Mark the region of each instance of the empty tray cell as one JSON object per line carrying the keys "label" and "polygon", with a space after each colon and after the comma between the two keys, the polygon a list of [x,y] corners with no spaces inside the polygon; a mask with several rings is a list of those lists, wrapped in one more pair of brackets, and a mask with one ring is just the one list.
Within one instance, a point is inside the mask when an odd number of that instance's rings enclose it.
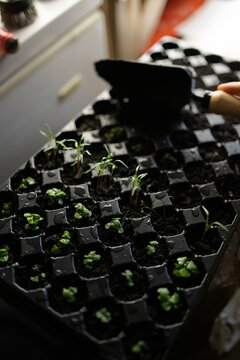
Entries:
{"label": "empty tray cell", "polygon": [[171,134],[171,140],[174,146],[179,149],[193,148],[194,147],[197,145],[197,140],[195,136],[192,132],[183,130],[181,131],[177,131]]}
{"label": "empty tray cell", "polygon": [[166,149],[164,150],[160,150],[156,152],[155,159],[158,165],[160,170],[174,170],[180,168],[181,164],[183,163],[183,159],[180,153],[172,149]]}
{"label": "empty tray cell", "polygon": [[114,126],[106,126],[101,129],[100,134],[103,142],[106,143],[118,143],[123,141],[126,140],[127,136],[125,129],[125,127],[121,125],[116,125]]}
{"label": "empty tray cell", "polygon": [[217,125],[213,127],[212,127],[211,131],[216,140],[220,142],[228,142],[233,141],[238,139],[238,135],[236,131],[232,126],[228,124],[223,124],[225,125]]}
{"label": "empty tray cell", "polygon": [[164,190],[166,190],[169,186],[169,180],[167,175],[166,172],[161,172],[157,169],[148,169],[147,172],[148,170],[147,176],[143,178],[142,185],[143,191],[149,193],[158,192]]}
{"label": "empty tray cell", "polygon": [[170,197],[173,204],[177,208],[181,209],[186,208],[192,208],[198,205],[201,200],[201,197],[197,188],[193,186],[192,186],[188,183],[182,184],[184,183],[179,183],[181,184],[175,184],[171,186],[168,192],[169,196]]}
{"label": "empty tray cell", "polygon": [[206,164],[203,162],[195,162],[187,164],[184,168],[184,172],[187,178],[191,184],[203,184],[208,183],[214,180],[215,176],[214,170],[213,169],[211,165]]}
{"label": "empty tray cell", "polygon": [[[210,224],[216,221],[224,225],[231,225],[236,215],[236,214],[230,202],[226,202],[221,198],[217,198],[213,199],[209,199],[204,201],[204,207],[208,210],[209,214],[209,222]],[[206,214],[204,214],[205,216],[206,218]]]}
{"label": "empty tray cell", "polygon": [[164,236],[169,236],[179,234],[183,232],[186,224],[182,211],[177,211],[171,206],[166,206],[159,209],[157,209],[151,216],[151,220],[153,228],[161,235]]}
{"label": "empty tray cell", "polygon": [[215,182],[216,187],[218,191],[224,198],[229,200],[236,199],[240,199],[240,176],[234,175],[227,175],[217,179]]}
{"label": "empty tray cell", "polygon": [[102,99],[104,100],[99,100],[94,103],[93,106],[92,105],[95,114],[99,114],[103,115],[108,114],[113,114],[118,112],[118,102],[117,100],[107,99]]}
{"label": "empty tray cell", "polygon": [[153,153],[154,149],[153,143],[149,140],[143,137],[134,137],[130,139],[126,142],[126,144],[127,148],[131,156],[138,156],[149,155]]}
{"label": "empty tray cell", "polygon": [[184,117],[184,121],[189,130],[203,130],[209,127],[210,125],[207,119],[204,115],[200,114],[193,114],[193,109],[191,109],[191,112],[186,113]]}
{"label": "empty tray cell", "polygon": [[205,162],[216,162],[224,160],[227,158],[227,153],[224,147],[217,143],[213,142],[205,144],[203,144],[199,145],[199,152],[202,158]]}

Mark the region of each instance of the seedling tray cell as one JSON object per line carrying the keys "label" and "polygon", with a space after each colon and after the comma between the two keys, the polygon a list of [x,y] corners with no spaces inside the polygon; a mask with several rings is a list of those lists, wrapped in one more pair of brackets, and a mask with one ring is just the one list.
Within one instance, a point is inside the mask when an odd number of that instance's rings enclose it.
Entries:
{"label": "seedling tray cell", "polygon": [[[48,156],[48,144],[37,152],[0,187],[0,281],[1,297],[18,308],[58,339],[64,340],[67,352],[74,351],[78,356],[105,360],[178,359],[177,346],[184,338],[185,329],[190,325],[222,258],[238,222],[240,206],[239,180],[240,172],[239,120],[231,117],[204,113],[192,99],[183,109],[168,130],[159,130],[150,134],[139,127],[128,115],[115,95],[115,88],[106,91],[65,126],[55,140],[57,144],[65,139],[65,148],[59,146],[54,157]],[[164,38],[138,60],[160,64],[179,64],[191,67],[197,84],[197,91],[215,89],[218,82],[239,79],[240,63],[212,54],[206,54],[198,49],[190,48],[182,41],[174,38]],[[85,148],[92,154],[85,154],[79,170],[77,166],[74,144],[84,138]],[[100,163],[109,155],[116,166],[111,174],[109,165],[99,174]],[[63,197],[51,198],[49,192],[61,193]],[[133,193],[134,173],[138,185]]]}

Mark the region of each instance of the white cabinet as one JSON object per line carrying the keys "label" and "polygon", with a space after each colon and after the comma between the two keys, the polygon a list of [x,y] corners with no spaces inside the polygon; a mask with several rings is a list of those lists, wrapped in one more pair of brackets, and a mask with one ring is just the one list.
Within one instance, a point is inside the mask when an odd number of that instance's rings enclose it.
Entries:
{"label": "white cabinet", "polygon": [[103,14],[100,10],[95,10],[56,41],[36,56],[0,86],[0,182],[4,181],[47,141],[40,133],[39,129],[46,130],[45,123],[49,124],[54,132],[58,131],[100,93],[106,86],[103,80],[98,77],[94,67],[94,62],[107,57],[107,43],[105,29],[105,20]]}

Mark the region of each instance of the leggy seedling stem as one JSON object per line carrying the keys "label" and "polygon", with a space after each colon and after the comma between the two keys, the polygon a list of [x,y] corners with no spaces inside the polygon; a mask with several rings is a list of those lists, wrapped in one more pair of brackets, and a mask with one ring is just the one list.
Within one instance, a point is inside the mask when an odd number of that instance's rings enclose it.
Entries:
{"label": "leggy seedling stem", "polygon": [[216,221],[209,223],[210,214],[209,213],[208,209],[204,206],[202,204],[202,209],[203,209],[206,215],[206,222],[203,234],[201,240],[203,243],[203,240],[207,231],[213,226],[215,225],[219,227],[228,232],[229,231],[226,226],[225,226],[221,223],[217,221]]}

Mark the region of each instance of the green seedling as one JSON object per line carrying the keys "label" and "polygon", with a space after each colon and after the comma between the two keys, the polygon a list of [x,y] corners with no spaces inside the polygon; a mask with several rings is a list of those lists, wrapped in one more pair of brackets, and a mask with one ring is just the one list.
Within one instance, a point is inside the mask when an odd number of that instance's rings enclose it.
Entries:
{"label": "green seedling", "polygon": [[96,262],[100,261],[101,257],[101,255],[96,253],[96,252],[94,249],[87,254],[84,255],[83,263],[88,270],[92,270],[95,265]]}
{"label": "green seedling", "polygon": [[110,187],[111,185],[114,171],[117,169],[117,165],[115,164],[119,163],[126,167],[128,166],[122,161],[117,159],[115,160],[112,159],[113,154],[111,152],[108,146],[104,145],[105,148],[107,152],[107,156],[102,157],[101,161],[97,163],[91,168],[84,172],[84,174],[89,173],[89,172],[95,170],[93,169],[97,169],[97,178],[98,176],[97,183],[97,191],[99,190],[103,190]]}
{"label": "green seedling", "polygon": [[32,276],[30,277],[30,281],[34,283],[39,283],[45,280],[46,276],[46,273],[42,272],[38,275]]}
{"label": "green seedling", "polygon": [[1,211],[2,216],[6,216],[6,217],[10,216],[12,207],[12,203],[10,202],[8,203],[3,203]]}
{"label": "green seedling", "polygon": [[74,145],[73,146],[69,146],[65,145],[63,147],[64,150],[72,150],[74,155],[73,156],[73,163],[71,164],[76,172],[79,172],[83,164],[85,154],[90,155],[92,154],[84,147],[91,145],[88,143],[84,143],[84,139],[83,135],[82,135],[79,141],[78,141],[74,139],[67,140],[73,142]]}
{"label": "green seedling", "polygon": [[5,244],[1,246],[0,249],[0,262],[3,263],[7,262],[9,258],[9,246]]}
{"label": "green seedling", "polygon": [[206,217],[206,222],[204,232],[201,240],[202,242],[204,238],[206,233],[209,229],[215,225],[215,226],[219,227],[228,232],[229,231],[226,226],[225,226],[221,223],[217,221],[216,221],[209,223],[210,214],[209,213],[208,209],[204,206],[202,204],[202,209],[204,210]]}
{"label": "green seedling", "polygon": [[95,315],[97,319],[99,319],[101,323],[107,324],[108,323],[112,320],[112,316],[110,312],[108,311],[107,307],[104,307],[102,308],[97,311],[96,311]]}
{"label": "green seedling", "polygon": [[61,237],[58,241],[56,245],[55,243],[51,248],[51,250],[50,250],[53,255],[57,255],[61,253],[61,250],[65,248],[70,244],[71,236],[69,231],[64,231],[62,236]]}
{"label": "green seedling", "polygon": [[140,166],[141,165],[138,165],[135,170],[135,171],[134,175],[130,178],[131,182],[130,197],[130,205],[134,204],[134,207],[137,207],[139,196],[140,191],[141,191],[142,184],[142,180],[145,176],[149,175],[147,173],[139,174],[138,173]]}
{"label": "green seedling", "polygon": [[46,123],[45,122],[46,129],[47,127],[47,132],[40,130],[41,135],[43,135],[48,141],[48,147],[43,151],[46,153],[47,157],[47,163],[52,158],[54,162],[56,162],[56,158],[59,147],[64,147],[64,146],[66,139],[62,140],[56,140],[56,139],[59,134],[60,133],[58,133],[54,135],[52,130],[50,126]]}
{"label": "green seedling", "polygon": [[179,257],[178,256],[177,261],[174,265],[173,275],[174,275],[179,278],[190,278],[192,274],[196,273],[198,269],[196,264],[192,261],[194,260],[188,260],[187,257]]}
{"label": "green seedling", "polygon": [[74,218],[78,220],[80,220],[84,217],[91,217],[92,215],[92,211],[91,211],[85,207],[82,203],[78,203],[74,205],[76,210],[74,214]]}
{"label": "green seedling", "polygon": [[54,205],[58,204],[59,205],[63,205],[64,201],[64,197],[66,196],[66,193],[60,189],[56,188],[51,188],[46,191],[46,194],[48,198],[48,205]]}
{"label": "green seedling", "polygon": [[29,176],[30,177],[22,178],[21,182],[19,186],[20,189],[28,189],[29,187],[30,186],[35,185],[36,182],[35,179]]}
{"label": "green seedling", "polygon": [[76,301],[76,295],[78,292],[78,288],[73,286],[69,286],[68,288],[63,288],[62,291],[62,295],[65,300],[69,303],[72,303]]}
{"label": "green seedling", "polygon": [[150,355],[148,351],[148,347],[146,343],[142,340],[139,340],[137,343],[132,346],[131,351],[131,352],[135,354],[140,358],[138,359],[145,360],[150,360]]}
{"label": "green seedling", "polygon": [[121,223],[121,219],[119,218],[112,218],[112,220],[106,224],[105,225],[105,229],[109,230],[109,228],[112,232],[116,233],[123,234],[124,230],[122,225]]}
{"label": "green seedling", "polygon": [[87,255],[86,253],[84,256],[84,258],[83,263],[88,270],[94,269],[93,268],[95,264],[95,262],[96,262],[100,261],[101,257],[101,255],[97,254],[95,250],[90,251]]}
{"label": "green seedling", "polygon": [[162,287],[164,288],[158,288],[157,291],[158,295],[157,298],[160,302],[161,306],[164,311],[169,311],[172,309],[178,309],[179,307],[180,298],[178,293],[176,292],[175,292],[171,295],[170,296],[170,291],[166,288]]}
{"label": "green seedling", "polygon": [[136,154],[140,154],[143,150],[143,145],[140,143],[138,143],[131,146],[131,148],[132,152]]}
{"label": "green seedling", "polygon": [[151,255],[156,252],[156,248],[158,244],[158,241],[154,240],[152,242],[151,240],[147,246],[146,245],[147,254],[150,255]]}
{"label": "green seedling", "polygon": [[133,275],[132,271],[128,269],[127,269],[123,272],[121,272],[121,275],[126,279],[127,283],[127,284],[129,287],[133,287],[134,286]]}
{"label": "green seedling", "polygon": [[24,217],[26,218],[27,224],[25,224],[25,230],[31,230],[35,231],[39,229],[39,222],[45,220],[39,214],[33,213],[24,213]]}

